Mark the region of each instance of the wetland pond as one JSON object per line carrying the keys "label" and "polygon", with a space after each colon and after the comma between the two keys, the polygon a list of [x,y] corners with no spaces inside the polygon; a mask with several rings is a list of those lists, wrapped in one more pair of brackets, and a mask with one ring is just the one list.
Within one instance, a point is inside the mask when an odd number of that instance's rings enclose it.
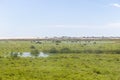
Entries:
{"label": "wetland pond", "polygon": [[41,52],[37,53],[34,53],[34,54],[30,52],[12,52],[7,56],[16,57],[34,57],[32,58],[37,57],[48,57],[49,56],[48,53]]}

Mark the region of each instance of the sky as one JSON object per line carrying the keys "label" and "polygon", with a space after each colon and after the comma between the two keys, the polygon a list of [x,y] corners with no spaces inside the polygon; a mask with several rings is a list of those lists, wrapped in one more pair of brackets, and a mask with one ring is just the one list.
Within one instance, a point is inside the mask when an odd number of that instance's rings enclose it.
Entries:
{"label": "sky", "polygon": [[77,37],[84,36],[120,36],[120,0],[0,0],[0,37],[40,37],[63,36],[73,36]]}

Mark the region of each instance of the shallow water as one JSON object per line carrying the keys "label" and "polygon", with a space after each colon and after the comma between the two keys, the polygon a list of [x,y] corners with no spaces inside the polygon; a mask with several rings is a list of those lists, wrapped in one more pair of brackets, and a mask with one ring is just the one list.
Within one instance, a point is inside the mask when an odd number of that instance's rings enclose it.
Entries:
{"label": "shallow water", "polygon": [[[49,55],[43,52],[38,53],[40,54],[34,55],[29,52],[25,52],[21,53],[19,52],[18,51],[17,56],[22,57],[48,57]],[[14,51],[13,54],[16,54]]]}

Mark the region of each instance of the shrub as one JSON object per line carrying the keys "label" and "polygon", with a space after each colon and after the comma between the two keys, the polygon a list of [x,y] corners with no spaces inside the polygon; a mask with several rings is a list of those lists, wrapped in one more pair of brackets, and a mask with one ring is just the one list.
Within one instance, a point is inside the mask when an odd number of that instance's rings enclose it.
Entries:
{"label": "shrub", "polygon": [[1,56],[0,56],[1,59],[3,57]]}
{"label": "shrub", "polygon": [[57,49],[53,47],[54,48],[52,48],[48,51],[51,53],[57,53],[59,51]]}
{"label": "shrub", "polygon": [[84,53],[92,53],[93,51],[89,49],[88,50],[84,50]]}
{"label": "shrub", "polygon": [[98,44],[95,42],[93,42],[93,44]]}
{"label": "shrub", "polygon": [[16,52],[11,52],[10,56],[13,58],[18,58],[18,53]]}
{"label": "shrub", "polygon": [[56,43],[61,43],[61,41],[59,40],[57,40]]}
{"label": "shrub", "polygon": [[36,44],[42,44],[42,42],[38,41],[36,41]]}
{"label": "shrub", "polygon": [[31,45],[30,48],[31,49],[35,49],[35,46]]}
{"label": "shrub", "polygon": [[112,50],[111,52],[116,54],[120,54],[120,50]]}
{"label": "shrub", "polygon": [[39,50],[38,49],[35,49],[31,50],[31,55],[35,57],[37,57],[39,54]]}
{"label": "shrub", "polygon": [[96,50],[93,52],[98,53],[103,53],[103,51],[101,50]]}
{"label": "shrub", "polygon": [[0,77],[0,80],[2,80],[2,77]]}
{"label": "shrub", "polygon": [[72,51],[68,48],[66,47],[64,48],[63,48],[59,51],[62,53],[68,53]]}

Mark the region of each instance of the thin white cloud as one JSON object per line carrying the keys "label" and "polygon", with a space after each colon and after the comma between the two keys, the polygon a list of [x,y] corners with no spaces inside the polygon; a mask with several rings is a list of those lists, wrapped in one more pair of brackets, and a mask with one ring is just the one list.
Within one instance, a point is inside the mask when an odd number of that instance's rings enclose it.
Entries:
{"label": "thin white cloud", "polygon": [[111,29],[109,28],[114,29],[120,29],[120,22],[112,22],[114,23],[109,23],[98,25],[86,25],[88,24],[82,25],[54,25],[50,27],[63,28],[73,28],[76,29],[74,28],[78,29],[76,28],[81,29],[86,29],[84,28],[89,29],[89,28],[96,29]]}
{"label": "thin white cloud", "polygon": [[107,27],[112,28],[120,28],[120,22],[115,22],[117,23],[110,23],[106,25]]}
{"label": "thin white cloud", "polygon": [[120,4],[116,3],[112,3],[114,4],[110,4],[114,7],[120,8]]}
{"label": "thin white cloud", "polygon": [[82,25],[78,24],[80,25],[53,25],[53,27],[62,28],[85,28],[94,27],[96,25]]}

